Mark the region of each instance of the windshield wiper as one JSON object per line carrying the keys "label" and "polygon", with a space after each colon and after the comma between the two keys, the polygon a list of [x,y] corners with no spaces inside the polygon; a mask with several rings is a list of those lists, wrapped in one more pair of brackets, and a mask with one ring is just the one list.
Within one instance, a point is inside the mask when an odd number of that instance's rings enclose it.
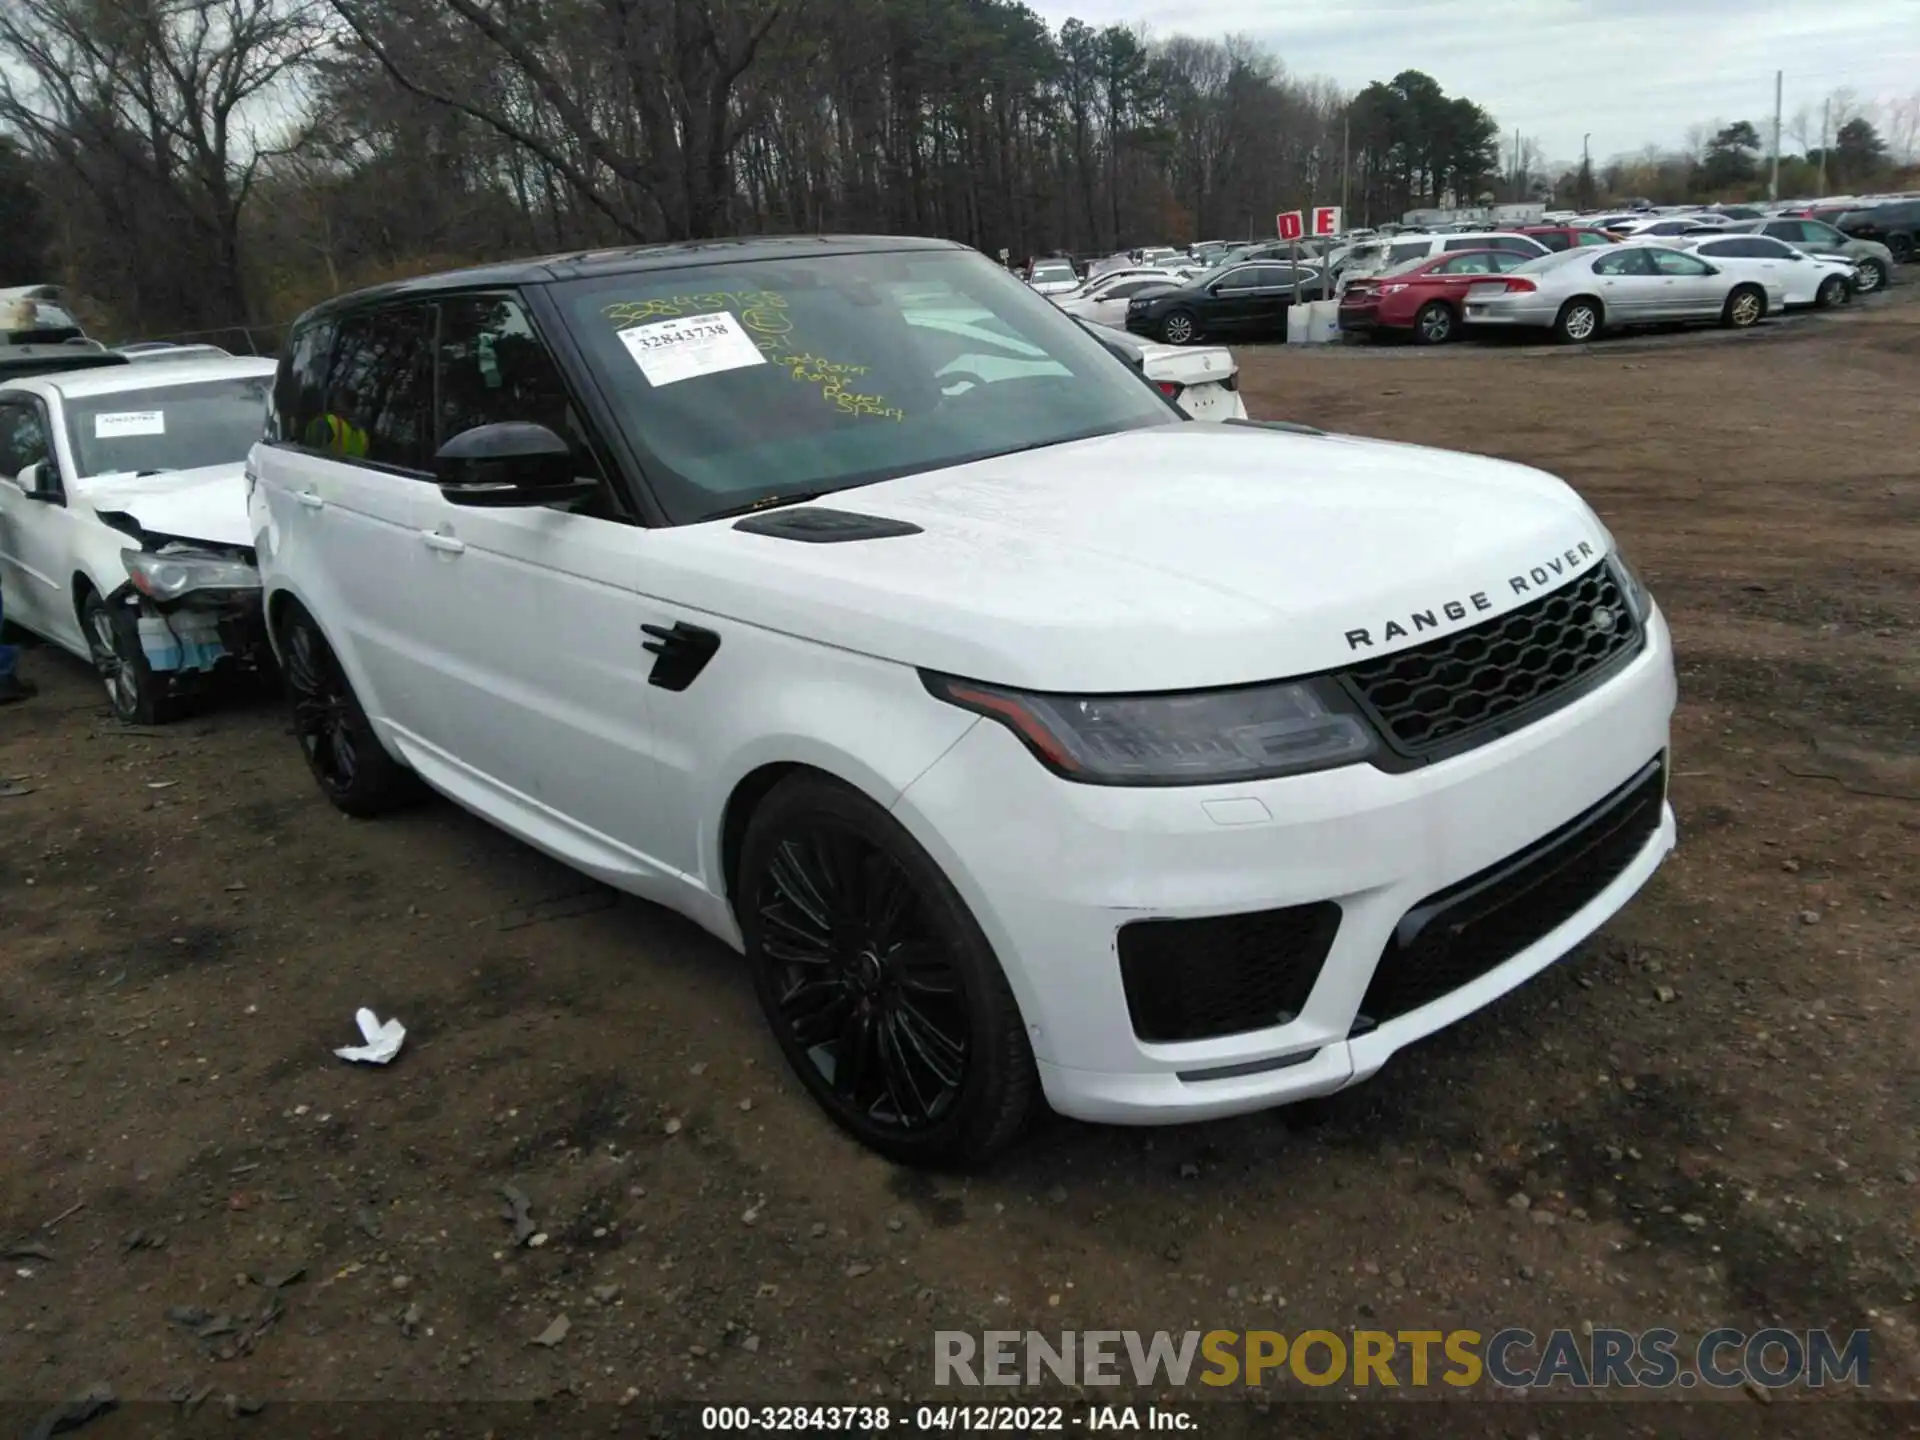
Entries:
{"label": "windshield wiper", "polygon": [[735,517],[767,509],[810,502],[835,492],[836,487],[778,494],[713,512],[701,517],[703,522],[718,519]]}

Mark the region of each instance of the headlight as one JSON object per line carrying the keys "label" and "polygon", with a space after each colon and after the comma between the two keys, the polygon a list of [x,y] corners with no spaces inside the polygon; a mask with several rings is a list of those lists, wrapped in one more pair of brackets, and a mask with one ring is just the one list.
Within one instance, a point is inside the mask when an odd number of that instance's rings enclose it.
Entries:
{"label": "headlight", "polygon": [[1388,294],[1397,293],[1407,288],[1406,283],[1390,283],[1378,286],[1378,293],[1383,295]]}
{"label": "headlight", "polygon": [[1339,711],[1333,691],[1318,681],[1288,682],[1216,690],[1130,696],[1081,696],[1024,692],[923,672],[924,683],[934,696],[999,722],[1014,732],[1043,764],[1063,778],[1089,784],[1149,786],[1196,785],[1260,779],[1327,769],[1361,762],[1375,750],[1375,736],[1357,716]]}
{"label": "headlight", "polygon": [[260,589],[259,570],[253,565],[215,552],[179,547],[160,552],[123,549],[122,558],[133,586],[144,596],[165,603],[192,592],[209,591],[237,592]]}
{"label": "headlight", "polygon": [[1619,550],[1615,548],[1610,558],[1618,582],[1633,612],[1636,621],[1644,625],[1653,613],[1653,602],[1650,592],[1644,582],[1626,561]]}

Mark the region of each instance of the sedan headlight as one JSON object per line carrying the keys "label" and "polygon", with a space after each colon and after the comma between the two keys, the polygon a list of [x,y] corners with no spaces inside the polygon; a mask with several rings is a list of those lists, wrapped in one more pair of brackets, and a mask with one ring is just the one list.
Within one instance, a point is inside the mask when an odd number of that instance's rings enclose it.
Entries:
{"label": "sedan headlight", "polygon": [[1365,760],[1375,749],[1374,733],[1355,715],[1343,712],[1329,683],[1320,681],[1283,682],[1225,689],[1128,696],[1093,696],[1032,693],[922,672],[925,685],[936,697],[1006,725],[1053,773],[1080,783],[1131,786],[1199,785],[1270,778],[1344,766]]}
{"label": "sedan headlight", "polygon": [[1383,295],[1397,293],[1408,288],[1407,284],[1399,282],[1380,285],[1377,292]]}
{"label": "sedan headlight", "polygon": [[256,566],[221,553],[176,546],[160,553],[127,549],[121,554],[133,587],[148,598],[167,603],[193,592],[241,592],[260,589],[261,580]]}

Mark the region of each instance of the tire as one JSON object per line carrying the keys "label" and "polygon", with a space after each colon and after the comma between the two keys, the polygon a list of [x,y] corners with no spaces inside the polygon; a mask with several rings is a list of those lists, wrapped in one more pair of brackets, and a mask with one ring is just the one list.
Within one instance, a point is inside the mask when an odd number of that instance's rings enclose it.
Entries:
{"label": "tire", "polygon": [[1443,302],[1435,301],[1424,306],[1416,315],[1411,336],[1417,345],[1436,345],[1446,343],[1454,338],[1458,329],[1458,319],[1453,309]]}
{"label": "tire", "polygon": [[1896,264],[1907,264],[1913,260],[1916,252],[1915,239],[1912,235],[1902,234],[1895,234],[1888,237],[1886,242]]}
{"label": "tire", "polygon": [[416,776],[393,758],[379,741],[337,658],[312,617],[298,605],[289,605],[279,624],[284,689],[293,710],[294,732],[313,775],[332,805],[347,815],[369,819],[419,799],[424,789]]}
{"label": "tire", "polygon": [[1849,298],[1849,291],[1845,280],[1840,275],[1831,275],[1821,282],[1816,292],[1814,303],[1817,308],[1830,309],[1845,303]]}
{"label": "tire", "polygon": [[1161,339],[1167,344],[1182,346],[1192,343],[1198,334],[1197,321],[1190,311],[1183,310],[1173,310],[1163,317],[1160,323]]}
{"label": "tire", "polygon": [[158,726],[178,717],[184,706],[170,693],[169,682],[149,666],[139,635],[137,612],[130,606],[109,606],[96,592],[88,589],[81,608],[81,621],[96,675],[105,686],[115,717],[127,725]]}
{"label": "tire", "polygon": [[1587,344],[1600,333],[1603,325],[1603,311],[1599,301],[1584,297],[1576,297],[1563,305],[1552,327],[1554,336],[1561,344]]}
{"label": "tire", "polygon": [[931,857],[881,808],[837,782],[809,773],[784,780],[756,808],[744,836],[734,902],[757,995],[777,1042],[795,1074],[835,1123],[868,1147],[899,1162],[936,1166],[975,1166],[1013,1143],[1033,1109],[1039,1085],[1021,1014],[996,958],[963,901]]}
{"label": "tire", "polygon": [[1767,304],[1764,292],[1754,285],[1738,285],[1730,292],[1722,311],[1721,322],[1726,328],[1741,329],[1750,328],[1758,323],[1766,314]]}
{"label": "tire", "polygon": [[1888,272],[1886,264],[1877,257],[1869,256],[1858,262],[1856,269],[1857,276],[1856,293],[1863,294],[1876,293],[1884,289],[1888,280]]}

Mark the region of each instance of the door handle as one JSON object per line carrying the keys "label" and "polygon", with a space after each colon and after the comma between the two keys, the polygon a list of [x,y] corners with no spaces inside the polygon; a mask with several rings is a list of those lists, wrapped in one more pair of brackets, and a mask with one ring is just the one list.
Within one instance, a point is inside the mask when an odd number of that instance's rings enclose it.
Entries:
{"label": "door handle", "polygon": [[464,542],[453,536],[433,531],[421,531],[421,539],[428,548],[437,552],[453,555],[464,553],[466,546]]}
{"label": "door handle", "polygon": [[311,490],[297,492],[296,498],[302,507],[315,511],[323,509],[327,502],[317,493]]}

